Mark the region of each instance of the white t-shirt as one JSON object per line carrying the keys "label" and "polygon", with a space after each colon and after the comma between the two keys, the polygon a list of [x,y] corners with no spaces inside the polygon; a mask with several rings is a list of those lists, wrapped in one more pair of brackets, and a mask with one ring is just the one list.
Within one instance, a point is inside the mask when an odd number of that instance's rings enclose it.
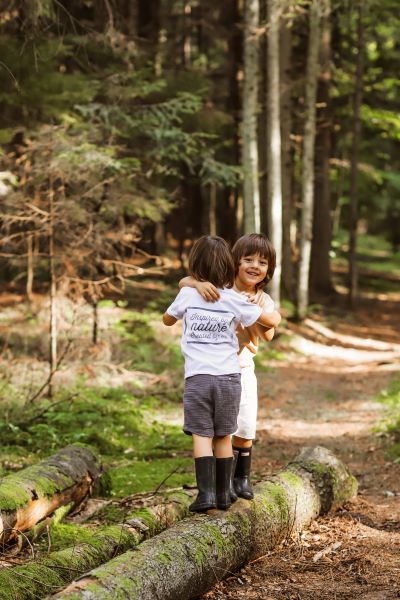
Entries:
{"label": "white t-shirt", "polygon": [[180,291],[176,298],[167,310],[167,313],[177,319],[183,319],[183,331],[181,341],[181,347],[185,360],[185,378],[199,374],[222,375],[240,372],[238,354],[239,345],[236,333],[236,328],[240,322],[245,326],[249,326],[257,321],[262,311],[260,306],[248,302],[244,296],[228,288],[220,289],[220,299],[214,303],[206,302],[194,288],[184,287]]}

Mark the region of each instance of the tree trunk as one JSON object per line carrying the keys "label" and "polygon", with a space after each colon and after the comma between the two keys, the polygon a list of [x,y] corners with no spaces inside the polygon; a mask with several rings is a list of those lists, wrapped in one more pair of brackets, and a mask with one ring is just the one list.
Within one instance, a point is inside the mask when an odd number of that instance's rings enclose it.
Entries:
{"label": "tree trunk", "polygon": [[[240,0],[230,0],[228,4],[223,6],[223,16],[225,21],[231,24],[230,29],[230,34],[228,40],[229,76],[229,91],[226,102],[227,111],[231,113],[235,124],[233,162],[238,165],[241,161],[240,140],[241,98],[239,81],[243,68],[243,36],[240,28],[242,21],[242,17],[239,5]],[[232,207],[235,221],[235,231],[231,232],[232,241],[236,241],[237,237],[241,236],[243,229],[243,198],[241,189],[238,185],[230,194],[229,202]]]}
{"label": "tree trunk", "polygon": [[319,109],[316,145],[317,153],[316,157],[315,194],[313,228],[313,239],[311,255],[311,287],[314,291],[325,294],[332,293],[330,259],[330,251],[332,234],[330,175],[330,161],[332,142],[332,120],[330,94],[331,74],[331,11],[330,0],[323,0],[322,7],[320,58],[320,75],[318,89],[318,101]]}
{"label": "tree trunk", "polygon": [[306,77],[305,102],[305,122],[303,146],[302,175],[302,197],[300,243],[300,255],[297,292],[297,317],[303,319],[306,315],[309,298],[309,279],[312,231],[314,193],[314,166],[316,119],[316,92],[318,73],[318,56],[320,29],[320,0],[313,0],[310,9],[310,22]]}
{"label": "tree trunk", "polygon": [[93,534],[91,539],[89,529],[86,541],[55,552],[20,566],[0,569],[0,581],[1,599],[6,600],[32,600],[51,593],[74,580],[80,575],[98,566],[131,548],[135,547],[144,540],[152,537],[188,515],[188,506],[193,500],[193,492],[181,492],[169,493],[164,502],[152,507],[142,507],[137,511],[127,516],[122,525],[113,525],[92,530]]}
{"label": "tree trunk", "polygon": [[260,208],[258,151],[257,130],[258,96],[258,38],[259,16],[259,0],[245,0],[244,60],[243,112],[243,157],[244,179],[244,233],[260,232],[261,225]]}
{"label": "tree trunk", "polygon": [[357,237],[358,211],[358,170],[359,148],[361,137],[361,109],[363,90],[364,56],[364,21],[363,23],[364,11],[363,0],[359,0],[357,8],[358,13],[357,46],[356,81],[353,102],[353,112],[354,116],[353,127],[353,138],[351,160],[350,189],[349,240],[349,303],[353,306],[356,299],[358,290],[358,280],[356,255]]}
{"label": "tree trunk", "polygon": [[294,213],[292,191],[293,165],[291,136],[292,130],[291,74],[292,29],[282,18],[281,22],[280,39],[280,71],[281,93],[281,105],[280,110],[281,114],[282,158],[282,250],[282,277],[283,287],[289,299],[293,299],[294,294],[293,283],[293,263],[291,233],[291,225]]}
{"label": "tree trunk", "polygon": [[202,233],[217,236],[217,188],[215,183],[211,183],[206,186],[202,186],[201,190],[202,206]]}
{"label": "tree trunk", "polygon": [[192,8],[190,0],[185,0],[183,7],[183,31],[182,54],[182,66],[187,69],[190,68],[192,60]]}
{"label": "tree trunk", "polygon": [[93,315],[92,338],[92,343],[97,346],[98,340],[98,303],[99,302],[95,301],[92,303]]}
{"label": "tree trunk", "polygon": [[26,291],[28,300],[32,302],[33,296],[33,281],[34,277],[33,260],[33,235],[29,233],[27,240],[27,274]]}
{"label": "tree trunk", "polygon": [[133,551],[129,551],[83,577],[55,596],[57,598],[110,600],[121,597],[141,600],[191,598],[201,595],[217,581],[232,573],[248,561],[264,554],[273,548],[281,541],[309,524],[314,518],[349,499],[356,493],[357,483],[343,464],[325,448],[318,447],[313,449],[304,449],[295,460],[274,476],[255,487],[255,498],[251,501],[239,500],[228,512],[210,511],[208,516],[201,515],[181,522],[151,540],[145,542]]}
{"label": "tree trunk", "polygon": [[40,521],[60,507],[71,503],[76,507],[90,492],[93,484],[101,475],[101,465],[89,449],[72,445],[66,447],[47,459],[22,471],[5,476],[0,483],[0,542],[4,543],[17,537],[19,533],[29,530]]}
{"label": "tree trunk", "polygon": [[269,229],[269,236],[276,252],[276,268],[270,287],[271,294],[277,306],[280,306],[280,291],[282,264],[282,194],[281,171],[281,145],[280,122],[280,89],[279,56],[280,0],[267,0],[267,75],[268,79],[267,92],[267,169]]}
{"label": "tree trunk", "polygon": [[53,184],[51,181],[49,196],[50,206],[49,215],[50,213],[49,234],[49,263],[50,285],[50,311],[49,334],[49,371],[50,375],[48,389],[49,397],[52,398],[52,375],[55,370],[57,362],[57,318],[56,295],[56,279],[55,266],[54,243],[54,195]]}

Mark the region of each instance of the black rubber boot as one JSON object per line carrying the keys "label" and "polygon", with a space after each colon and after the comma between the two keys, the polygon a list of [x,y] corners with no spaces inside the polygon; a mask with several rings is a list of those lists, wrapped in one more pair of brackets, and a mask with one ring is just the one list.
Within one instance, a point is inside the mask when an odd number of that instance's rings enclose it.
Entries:
{"label": "black rubber boot", "polygon": [[238,454],[239,454],[237,450],[233,450],[233,457],[232,468],[230,484],[230,490],[231,502],[233,503],[237,501],[238,497],[235,490],[233,482],[233,478],[235,473],[236,466],[238,458]]}
{"label": "black rubber boot", "polygon": [[202,512],[216,507],[216,460],[214,456],[207,456],[203,457],[195,458],[195,467],[198,492],[196,500],[188,507],[191,512]]}
{"label": "black rubber boot", "polygon": [[251,459],[252,447],[247,448],[234,448],[234,451],[238,451],[238,458],[233,481],[233,485],[237,496],[247,499],[253,499],[254,495],[250,481]]}
{"label": "black rubber boot", "polygon": [[225,458],[216,458],[216,486],[217,508],[223,510],[228,509],[231,505],[231,492],[230,488],[231,484],[232,472],[233,457],[229,457]]}

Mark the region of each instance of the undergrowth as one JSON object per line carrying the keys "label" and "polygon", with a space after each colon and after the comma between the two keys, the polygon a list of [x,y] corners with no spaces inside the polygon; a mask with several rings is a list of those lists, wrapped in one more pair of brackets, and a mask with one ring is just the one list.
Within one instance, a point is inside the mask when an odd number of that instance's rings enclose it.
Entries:
{"label": "undergrowth", "polygon": [[385,405],[385,417],[381,425],[384,430],[390,434],[391,443],[387,451],[389,457],[396,462],[400,462],[400,374],[394,379],[393,379],[389,387],[381,392],[378,399]]}
{"label": "undergrowth", "polygon": [[[125,384],[113,386],[90,384],[79,373],[68,386],[58,386],[52,400],[28,401],[23,380],[19,385],[13,384],[5,377],[0,382],[0,440],[0,476],[37,462],[69,444],[78,443],[88,444],[99,454],[108,471],[112,485],[111,493],[116,499],[139,492],[154,491],[161,483],[163,488],[178,486],[193,481],[190,453],[191,440],[182,433],[180,424],[183,380],[179,341],[171,336],[160,336],[161,313],[144,313],[134,310],[125,310],[119,320],[110,326],[110,330],[104,333],[110,341],[112,362],[117,365],[124,364]],[[140,372],[155,376],[156,383],[146,384],[146,376],[140,386],[134,373],[130,382],[125,379],[131,369],[136,373]]]}

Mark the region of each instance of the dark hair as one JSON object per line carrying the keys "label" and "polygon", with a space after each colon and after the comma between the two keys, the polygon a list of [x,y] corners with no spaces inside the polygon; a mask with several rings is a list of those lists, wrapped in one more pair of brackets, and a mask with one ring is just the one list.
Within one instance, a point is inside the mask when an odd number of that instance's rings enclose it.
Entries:
{"label": "dark hair", "polygon": [[244,256],[259,255],[267,260],[268,264],[267,274],[264,280],[256,285],[257,289],[264,287],[272,277],[274,273],[276,265],[276,253],[274,248],[268,238],[263,234],[253,233],[244,235],[237,240],[232,249],[232,253],[235,266],[235,274],[239,273],[238,272],[240,261]]}
{"label": "dark hair", "polygon": [[200,281],[209,281],[218,288],[229,287],[233,286],[235,275],[235,268],[231,252],[227,243],[223,238],[216,236],[203,236],[194,243],[189,255],[189,273],[196,279]]}

